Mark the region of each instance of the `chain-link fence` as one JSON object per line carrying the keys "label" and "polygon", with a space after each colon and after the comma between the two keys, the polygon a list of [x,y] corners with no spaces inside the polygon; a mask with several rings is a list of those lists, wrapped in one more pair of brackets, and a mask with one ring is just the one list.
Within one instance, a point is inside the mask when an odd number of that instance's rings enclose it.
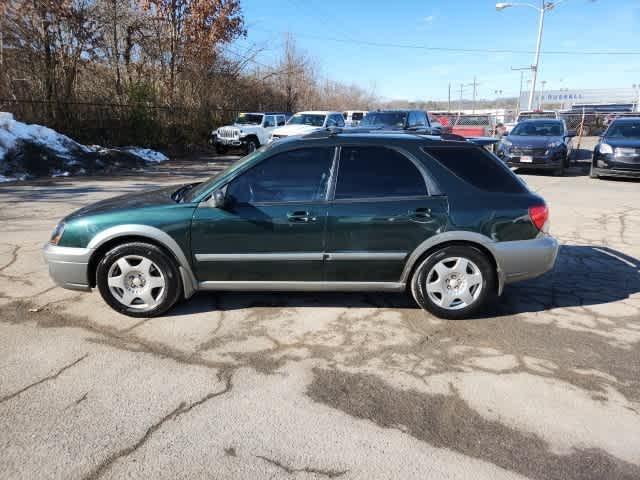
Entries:
{"label": "chain-link fence", "polygon": [[239,109],[217,108],[207,108],[166,107],[141,103],[129,104],[77,102],[54,102],[35,100],[0,99],[0,110],[12,113],[17,120],[28,123],[45,125],[82,143],[99,144],[105,146],[140,145],[150,147],[165,147],[174,145],[201,144],[206,143],[209,134],[213,128],[233,120],[238,115]]}
{"label": "chain-link fence", "polygon": [[[487,136],[500,135],[506,124],[507,130],[515,124],[518,118],[515,112],[508,112],[500,114],[490,113],[471,113],[433,112],[429,114],[433,121],[440,123],[447,131],[467,137],[472,136]],[[598,136],[602,134],[612,120],[619,116],[635,115],[640,117],[640,113],[620,112],[603,112],[571,111],[559,112],[549,111],[544,113],[534,114],[530,118],[557,118],[564,119],[568,129],[574,131],[579,136]]]}

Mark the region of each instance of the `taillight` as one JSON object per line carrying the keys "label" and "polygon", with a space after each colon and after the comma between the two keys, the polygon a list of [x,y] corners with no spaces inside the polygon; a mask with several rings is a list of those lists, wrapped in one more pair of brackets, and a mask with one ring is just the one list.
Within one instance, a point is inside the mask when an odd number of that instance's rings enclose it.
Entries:
{"label": "taillight", "polygon": [[533,206],[529,208],[529,215],[533,224],[535,225],[538,230],[542,230],[549,217],[549,211],[547,206],[543,204],[544,205],[539,205]]}

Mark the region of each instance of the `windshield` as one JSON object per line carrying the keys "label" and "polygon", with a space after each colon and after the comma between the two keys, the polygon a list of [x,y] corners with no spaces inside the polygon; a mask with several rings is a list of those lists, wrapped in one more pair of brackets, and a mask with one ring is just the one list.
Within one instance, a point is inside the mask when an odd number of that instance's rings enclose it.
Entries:
{"label": "windshield", "polygon": [[224,175],[230,174],[252,160],[263,152],[267,147],[263,147],[244,157],[234,162],[226,168],[221,170],[184,194],[182,201],[186,203],[190,202],[197,198],[205,192],[210,189],[215,182]]}
{"label": "windshield", "polygon": [[263,115],[259,114],[240,113],[237,118],[235,122],[237,124],[245,125],[250,124],[262,124]]}
{"label": "windshield", "polygon": [[373,113],[368,113],[364,118],[360,124],[360,126],[383,126],[404,128],[407,118],[407,112],[375,112]]}
{"label": "windshield", "polygon": [[557,122],[526,122],[517,124],[508,136],[562,136],[563,132],[563,127],[561,123]]}
{"label": "windshield", "polygon": [[606,137],[613,138],[625,138],[640,139],[640,121],[634,122],[626,122],[614,122],[610,127],[606,134]]}
{"label": "windshield", "polygon": [[322,127],[325,119],[325,115],[319,114],[296,114],[290,118],[288,122],[289,125],[308,125],[318,127]]}

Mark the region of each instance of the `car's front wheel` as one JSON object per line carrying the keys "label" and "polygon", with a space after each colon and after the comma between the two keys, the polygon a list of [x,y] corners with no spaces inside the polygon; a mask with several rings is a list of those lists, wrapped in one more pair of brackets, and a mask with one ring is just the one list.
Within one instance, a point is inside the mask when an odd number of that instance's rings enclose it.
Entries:
{"label": "car's front wheel", "polygon": [[106,253],[97,266],[96,277],[97,286],[103,298],[114,310],[132,317],[152,317],[162,314],[174,305],[180,296],[182,287],[178,269],[173,259],[157,246],[145,243],[137,242],[122,244],[115,247]]}
{"label": "car's front wheel", "polygon": [[247,141],[246,148],[246,153],[248,154],[252,153],[260,147],[259,143],[257,139],[251,138]]}
{"label": "car's front wheel", "polygon": [[441,249],[433,253],[421,262],[415,270],[410,283],[412,295],[417,303],[423,308],[438,317],[449,319],[460,319],[472,317],[486,307],[487,303],[494,298],[496,290],[496,273],[494,267],[484,253],[472,246],[460,245],[453,245]]}

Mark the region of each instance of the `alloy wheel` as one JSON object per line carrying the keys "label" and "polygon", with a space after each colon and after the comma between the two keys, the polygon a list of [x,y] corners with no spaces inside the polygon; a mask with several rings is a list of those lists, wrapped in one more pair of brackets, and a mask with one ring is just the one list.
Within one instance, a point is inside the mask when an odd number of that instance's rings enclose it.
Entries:
{"label": "alloy wheel", "polygon": [[142,311],[151,310],[161,304],[166,285],[165,277],[159,267],[148,258],[138,255],[125,255],[114,262],[109,269],[107,279],[109,289],[115,299],[126,307]]}
{"label": "alloy wheel", "polygon": [[462,257],[449,257],[440,261],[433,266],[426,277],[426,292],[429,297],[437,306],[449,310],[458,310],[473,304],[479,297],[483,287],[483,276],[477,265],[469,259]]}

